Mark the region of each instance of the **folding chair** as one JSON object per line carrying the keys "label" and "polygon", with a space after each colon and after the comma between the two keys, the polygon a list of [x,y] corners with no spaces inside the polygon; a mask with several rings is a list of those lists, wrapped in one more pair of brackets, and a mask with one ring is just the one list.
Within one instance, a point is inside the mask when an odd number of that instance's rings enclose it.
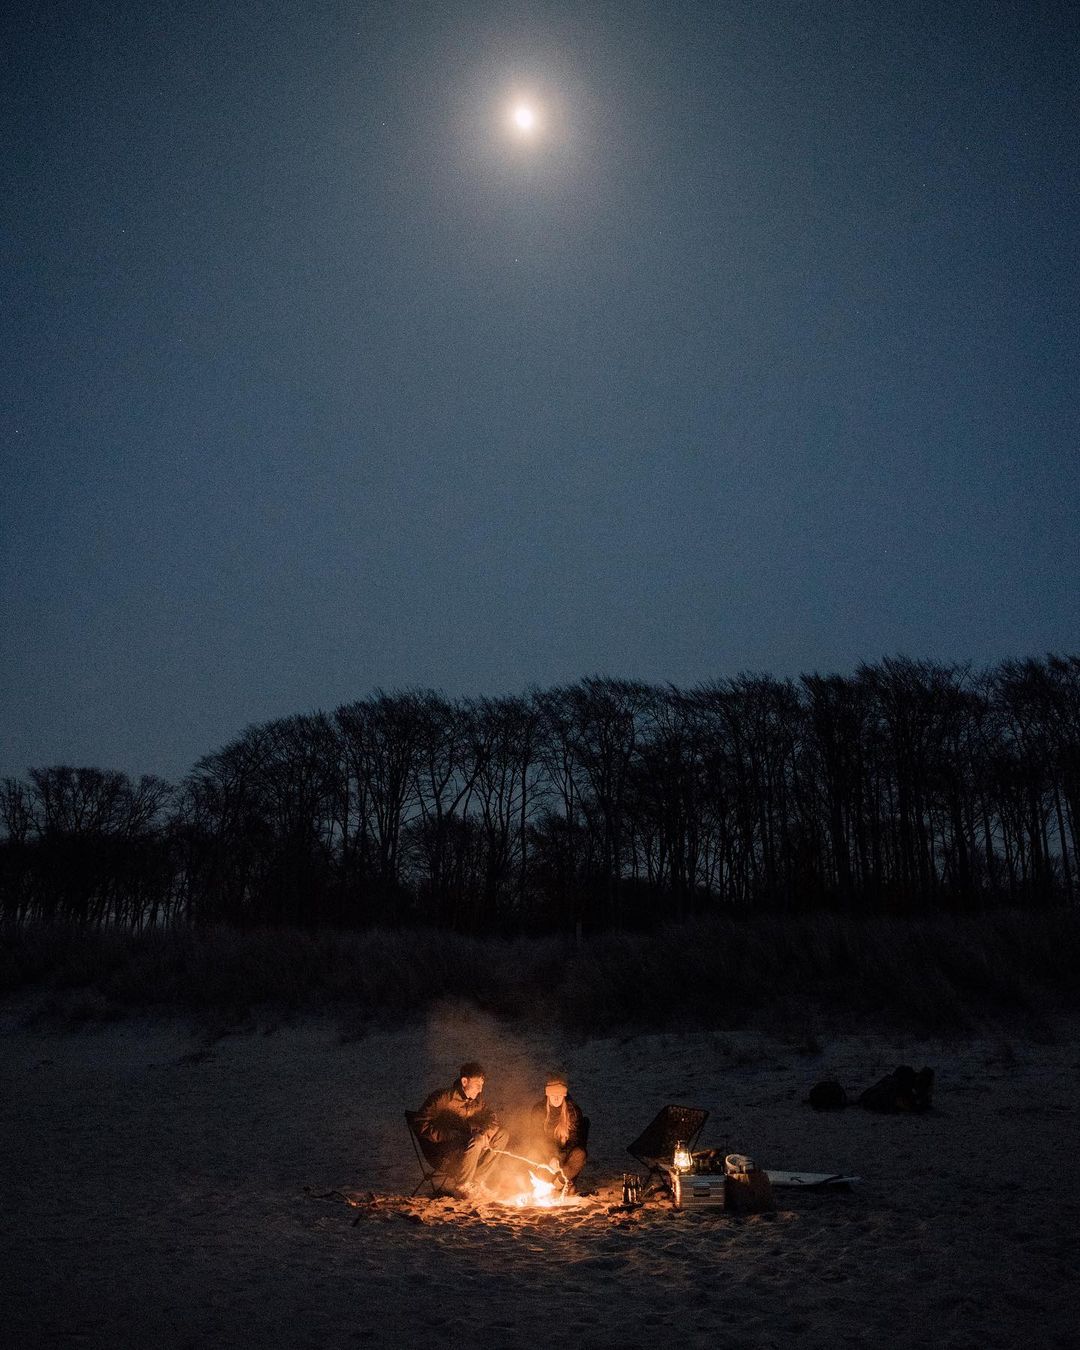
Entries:
{"label": "folding chair", "polygon": [[406,1110],[404,1114],[410,1137],[422,1174],[422,1178],[413,1191],[410,1198],[414,1197],[427,1183],[433,1197],[439,1193],[434,1180],[438,1168],[439,1157],[437,1150],[418,1133],[415,1123],[419,1113]]}
{"label": "folding chair", "polygon": [[654,1180],[666,1188],[669,1184],[669,1176],[663,1169],[672,1165],[675,1146],[680,1142],[692,1151],[708,1117],[708,1110],[669,1104],[661,1110],[636,1140],[627,1146],[628,1153],[647,1168],[646,1187]]}

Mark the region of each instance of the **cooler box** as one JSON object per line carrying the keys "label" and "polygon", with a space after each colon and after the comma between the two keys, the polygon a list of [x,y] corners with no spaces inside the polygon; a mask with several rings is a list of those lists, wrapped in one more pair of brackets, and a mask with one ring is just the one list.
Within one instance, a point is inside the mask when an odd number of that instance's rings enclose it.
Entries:
{"label": "cooler box", "polygon": [[682,1209],[725,1209],[725,1178],[723,1174],[685,1174],[672,1172],[671,1179],[676,1207]]}

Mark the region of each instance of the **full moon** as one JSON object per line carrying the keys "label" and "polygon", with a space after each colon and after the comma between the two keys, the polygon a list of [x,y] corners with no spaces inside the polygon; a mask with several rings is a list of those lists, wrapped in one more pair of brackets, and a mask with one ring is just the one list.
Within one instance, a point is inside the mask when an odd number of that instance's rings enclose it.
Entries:
{"label": "full moon", "polygon": [[520,105],[515,108],[513,116],[515,124],[520,130],[527,131],[532,129],[535,124],[535,115],[531,108],[524,105]]}

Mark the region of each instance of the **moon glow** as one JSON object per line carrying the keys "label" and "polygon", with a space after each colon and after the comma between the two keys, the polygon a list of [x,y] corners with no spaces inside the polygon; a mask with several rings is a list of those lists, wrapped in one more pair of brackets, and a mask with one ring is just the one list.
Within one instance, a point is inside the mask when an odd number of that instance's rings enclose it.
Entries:
{"label": "moon glow", "polygon": [[513,115],[513,120],[518,129],[522,131],[531,131],[535,125],[535,115],[532,109],[526,105],[518,105],[515,109]]}

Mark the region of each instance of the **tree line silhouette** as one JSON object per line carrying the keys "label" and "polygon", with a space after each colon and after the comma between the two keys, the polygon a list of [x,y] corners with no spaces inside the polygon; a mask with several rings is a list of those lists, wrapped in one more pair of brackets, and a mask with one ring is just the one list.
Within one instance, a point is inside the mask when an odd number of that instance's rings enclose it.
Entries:
{"label": "tree line silhouette", "polygon": [[853,675],[737,676],[685,689],[603,677],[510,697],[450,698],[431,691],[378,692],[335,710],[257,724],[200,761],[180,785],[93,768],[47,767],[4,782],[0,796],[0,917],[10,923],[57,921],[138,928],[167,922],[358,927],[425,923],[466,933],[595,930],[678,920],[715,912],[838,910],[864,914],[1071,904],[1080,884],[1080,656],[1051,656],[982,669],[900,658],[860,666]]}

